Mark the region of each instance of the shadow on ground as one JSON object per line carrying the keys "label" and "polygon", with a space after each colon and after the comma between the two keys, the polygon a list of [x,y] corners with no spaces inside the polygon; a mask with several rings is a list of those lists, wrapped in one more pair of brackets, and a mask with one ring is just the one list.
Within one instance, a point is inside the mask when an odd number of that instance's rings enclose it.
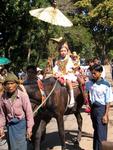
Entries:
{"label": "shadow on ground", "polygon": [[[57,149],[57,147],[61,146],[60,138],[59,137],[58,132],[51,132],[53,133],[48,133],[45,138],[45,142],[44,140],[41,145],[41,150],[53,150],[55,148],[56,150],[60,150],[59,148]],[[79,145],[79,143],[77,142],[75,142],[77,137],[77,131],[67,130],[65,131],[66,141],[66,146],[67,150],[76,150],[74,149],[79,150],[83,150]],[[82,137],[92,138],[92,135],[88,133],[84,132],[82,132]]]}

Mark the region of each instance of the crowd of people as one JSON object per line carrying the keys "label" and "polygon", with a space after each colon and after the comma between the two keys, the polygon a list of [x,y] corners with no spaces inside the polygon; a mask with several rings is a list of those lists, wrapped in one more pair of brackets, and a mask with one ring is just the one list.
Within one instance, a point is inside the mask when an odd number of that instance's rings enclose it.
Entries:
{"label": "crowd of people", "polygon": [[[107,140],[107,131],[109,116],[108,114],[109,110],[110,104],[113,100],[112,90],[110,84],[106,79],[105,75],[105,68],[101,64],[99,58],[90,59],[88,62],[87,68],[80,66],[80,57],[75,51],[71,53],[67,41],[61,41],[58,46],[58,51],[59,55],[55,62],[55,64],[52,71],[52,75],[60,81],[62,85],[66,87],[70,97],[70,101],[67,107],[71,108],[76,105],[74,98],[74,92],[73,85],[78,85],[79,83],[82,87],[84,92],[84,104],[86,104],[86,112],[90,113],[93,127],[94,129],[93,146],[93,150],[101,150],[101,142]],[[8,135],[7,137],[9,149],[12,150],[20,149],[23,150],[27,150],[27,139],[31,139],[32,134],[32,130],[34,123],[33,112],[30,101],[29,97],[26,91],[28,84],[32,82],[37,82],[38,79],[43,80],[44,78],[43,74],[44,74],[43,70],[38,67],[32,66],[28,66],[26,70],[26,74],[22,69],[18,74],[18,78],[14,73],[9,73],[5,68],[1,69],[0,76],[0,138],[4,137],[4,127],[7,126]],[[113,69],[112,71],[112,80],[113,78]],[[113,63],[110,67],[112,68]],[[19,81],[21,78],[22,82]]]}

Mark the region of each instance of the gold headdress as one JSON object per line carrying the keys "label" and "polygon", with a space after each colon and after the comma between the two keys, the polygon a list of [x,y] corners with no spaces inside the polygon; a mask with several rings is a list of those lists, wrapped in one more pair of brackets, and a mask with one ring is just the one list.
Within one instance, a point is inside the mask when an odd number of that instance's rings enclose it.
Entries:
{"label": "gold headdress", "polygon": [[71,56],[73,57],[77,57],[75,58],[79,60],[80,58],[80,56],[74,51],[73,51]]}

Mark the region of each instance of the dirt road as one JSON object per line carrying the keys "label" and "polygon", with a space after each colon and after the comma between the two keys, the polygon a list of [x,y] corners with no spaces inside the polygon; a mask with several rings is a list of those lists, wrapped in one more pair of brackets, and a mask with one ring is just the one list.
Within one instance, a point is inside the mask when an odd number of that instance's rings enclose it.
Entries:
{"label": "dirt road", "polygon": [[[92,124],[90,119],[90,115],[87,115],[89,114],[83,112],[83,114],[82,112],[83,121],[82,138],[79,146],[81,149],[90,150],[92,150],[92,132],[93,134]],[[54,119],[53,118],[49,124],[48,124],[47,128],[47,132],[46,141],[42,144],[44,145],[43,148],[45,147],[49,147],[51,149],[55,150],[59,150],[61,149],[60,144],[59,138],[57,130],[56,120]],[[75,150],[75,148],[73,145],[73,140],[74,134],[76,137],[77,129],[77,125],[76,120],[74,116],[75,115],[71,115],[67,117],[64,117],[65,122],[65,126],[66,140],[67,146],[69,150]],[[108,139],[109,141],[113,141],[113,104],[110,109],[109,115],[110,113],[110,118],[108,130]],[[76,149],[77,150],[78,150],[78,148]]]}

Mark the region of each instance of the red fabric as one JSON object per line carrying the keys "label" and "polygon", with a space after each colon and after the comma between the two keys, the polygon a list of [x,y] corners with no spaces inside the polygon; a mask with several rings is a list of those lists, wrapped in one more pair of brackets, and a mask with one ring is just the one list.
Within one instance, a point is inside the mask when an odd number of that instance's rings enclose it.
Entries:
{"label": "red fabric", "polygon": [[39,78],[37,82],[38,82],[39,89],[40,89],[44,91],[44,89],[42,81],[41,81]]}
{"label": "red fabric", "polygon": [[59,77],[58,80],[63,86],[66,82],[66,81],[63,77]]}
{"label": "red fabric", "polygon": [[85,98],[85,99],[84,103],[87,104],[89,104],[89,102],[88,98]]}
{"label": "red fabric", "polygon": [[85,85],[85,84],[82,84],[82,88],[84,92],[86,88]]}
{"label": "red fabric", "polygon": [[91,111],[91,107],[90,109],[89,107],[85,109],[86,114],[87,113],[90,113]]}
{"label": "red fabric", "polygon": [[42,98],[42,103],[46,98],[46,97],[43,84],[41,80],[39,78],[37,82],[38,84],[38,85]]}

